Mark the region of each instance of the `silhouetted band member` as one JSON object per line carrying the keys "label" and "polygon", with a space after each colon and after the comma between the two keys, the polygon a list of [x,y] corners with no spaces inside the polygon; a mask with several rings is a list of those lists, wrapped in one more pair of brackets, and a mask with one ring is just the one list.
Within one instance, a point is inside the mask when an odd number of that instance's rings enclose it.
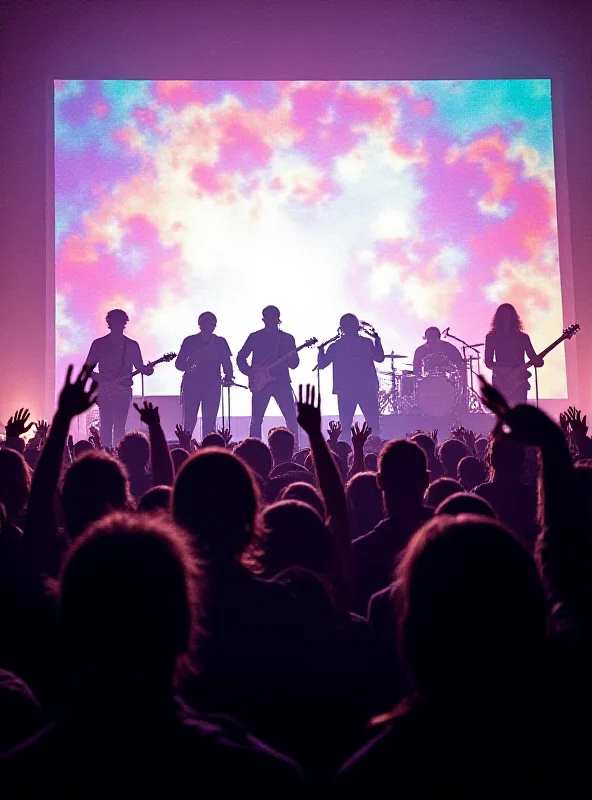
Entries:
{"label": "silhouetted band member", "polygon": [[196,424],[200,405],[202,410],[202,437],[216,430],[216,420],[220,402],[222,386],[221,369],[224,374],[224,383],[231,383],[233,379],[232,355],[226,339],[214,334],[217,323],[217,317],[212,312],[203,312],[198,319],[200,333],[186,337],[183,341],[175,365],[177,369],[184,372],[181,387],[182,421],[183,428],[193,433]]}
{"label": "silhouetted band member", "polygon": [[125,433],[126,423],[132,396],[132,380],[131,375],[134,370],[139,370],[146,375],[151,375],[154,371],[153,367],[145,367],[140,348],[137,342],[125,336],[123,332],[129,320],[127,313],[120,309],[112,309],[105,318],[110,333],[93,341],[85,363],[98,365],[98,373],[95,373],[99,385],[98,394],[101,439],[104,446],[109,447],[116,446]]}
{"label": "silhouetted band member", "polygon": [[529,336],[523,332],[520,317],[512,304],[504,303],[498,307],[494,315],[490,332],[486,335],[484,364],[493,372],[492,383],[505,397],[510,404],[526,403],[529,386],[526,371],[521,379],[517,368],[525,366],[525,356],[538,368],[544,365],[543,359],[537,356]]}
{"label": "silhouetted band member", "polygon": [[318,353],[318,368],[323,369],[333,363],[333,393],[337,395],[340,422],[342,427],[342,435],[348,437],[356,409],[359,406],[366,421],[372,428],[375,435],[379,434],[378,378],[374,362],[381,363],[385,358],[379,334],[375,333],[372,339],[360,334],[360,322],[354,314],[345,314],[340,321],[340,327],[343,335],[339,340],[330,345],[327,351],[320,347]]}
{"label": "silhouetted band member", "polygon": [[424,333],[425,344],[418,347],[415,351],[413,361],[413,368],[414,374],[418,377],[422,376],[424,361],[426,357],[435,354],[442,354],[452,365],[458,369],[462,381],[466,379],[465,366],[460,351],[451,343],[442,340],[440,330],[436,327],[429,327]]}
{"label": "silhouetted band member", "polygon": [[[250,334],[237,356],[237,366],[240,371],[251,378],[258,369],[272,364],[283,356],[296,350],[296,344],[293,336],[280,330],[279,326],[281,322],[279,309],[274,306],[267,306],[262,312],[264,328]],[[260,438],[263,418],[271,398],[275,399],[285,420],[286,425],[294,434],[298,441],[298,431],[294,398],[292,390],[289,370],[297,368],[300,362],[298,354],[294,352],[290,357],[271,370],[272,379],[260,391],[252,391],[252,412],[250,430],[250,436]],[[246,360],[252,355],[250,366]]]}

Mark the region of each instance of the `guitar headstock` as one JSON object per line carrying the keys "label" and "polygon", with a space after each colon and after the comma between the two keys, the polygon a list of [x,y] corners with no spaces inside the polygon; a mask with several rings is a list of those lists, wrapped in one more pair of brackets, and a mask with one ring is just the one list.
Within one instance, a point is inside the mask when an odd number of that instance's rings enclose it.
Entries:
{"label": "guitar headstock", "polygon": [[168,352],[162,357],[162,361],[167,362],[169,362],[175,358],[176,358],[177,354],[178,353],[172,352]]}
{"label": "guitar headstock", "polygon": [[563,334],[565,338],[570,339],[580,330],[580,324],[576,323],[564,329]]}
{"label": "guitar headstock", "polygon": [[311,347],[318,343],[318,338],[314,337],[309,339],[304,343],[305,348],[306,347]]}

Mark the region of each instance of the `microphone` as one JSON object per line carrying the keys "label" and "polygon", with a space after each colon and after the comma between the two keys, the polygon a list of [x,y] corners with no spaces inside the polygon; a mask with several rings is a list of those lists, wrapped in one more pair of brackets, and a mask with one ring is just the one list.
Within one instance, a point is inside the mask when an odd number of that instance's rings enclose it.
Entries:
{"label": "microphone", "polygon": [[447,337],[449,333],[450,327],[447,327],[442,333],[442,337],[445,338]]}

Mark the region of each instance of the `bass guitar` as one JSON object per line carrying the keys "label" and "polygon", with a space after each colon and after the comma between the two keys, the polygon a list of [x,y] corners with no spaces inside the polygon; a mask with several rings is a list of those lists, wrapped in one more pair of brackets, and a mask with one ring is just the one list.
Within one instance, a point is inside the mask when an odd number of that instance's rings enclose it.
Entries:
{"label": "bass guitar", "polygon": [[117,374],[113,375],[108,378],[102,378],[99,373],[93,373],[93,376],[99,385],[99,395],[108,396],[123,391],[132,387],[133,378],[142,373],[147,368],[154,367],[159,364],[165,362],[169,362],[175,358],[177,354],[173,352],[170,352],[165,354],[160,358],[146,364],[143,369],[138,369],[125,375]]}
{"label": "bass guitar", "polygon": [[[493,372],[496,387],[507,397],[513,394],[518,389],[524,386],[530,389],[529,379],[531,375],[530,369],[534,363],[530,361],[525,364],[517,367],[500,366],[496,366]],[[563,334],[539,354],[539,358],[543,358],[565,340],[571,339],[580,329],[580,325],[576,323],[563,330]]]}
{"label": "bass guitar", "polygon": [[251,366],[249,373],[248,380],[249,389],[253,393],[261,391],[267,384],[274,380],[274,376],[271,371],[303,349],[308,347],[312,347],[318,342],[318,338],[309,338],[305,343],[282,356],[270,364],[266,365],[259,365]]}

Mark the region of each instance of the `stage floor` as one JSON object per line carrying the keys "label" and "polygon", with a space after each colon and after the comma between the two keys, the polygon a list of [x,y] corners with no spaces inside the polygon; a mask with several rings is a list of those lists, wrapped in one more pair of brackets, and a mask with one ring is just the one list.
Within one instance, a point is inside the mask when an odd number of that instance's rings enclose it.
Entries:
{"label": "stage floor", "polygon": [[[437,428],[439,441],[443,441],[449,437],[451,426],[461,424],[479,434],[489,434],[495,422],[495,418],[489,413],[472,413],[464,412],[437,417],[415,414],[385,415],[381,417],[381,436],[386,439],[401,438],[418,430],[431,431]],[[175,426],[181,419],[179,396],[148,396],[144,398],[159,407],[161,419],[168,441],[175,441]],[[231,418],[231,429],[235,441],[240,441],[249,435],[249,417],[239,416]],[[285,424],[281,416],[265,416],[262,431],[264,439],[270,428]],[[127,430],[142,429],[135,410],[131,407],[128,419]],[[87,425],[79,417],[80,422],[78,429],[72,431],[75,440],[87,437]],[[199,418],[194,434],[197,440],[201,440],[201,418]],[[336,415],[323,416],[323,425],[326,430],[330,420],[338,419]],[[362,423],[364,418],[357,414],[355,421]],[[89,414],[95,417],[98,415],[98,411],[94,409]],[[222,427],[222,418],[218,417],[218,426]],[[134,402],[140,402],[140,398],[134,398]],[[228,419],[224,423],[228,427]]]}

